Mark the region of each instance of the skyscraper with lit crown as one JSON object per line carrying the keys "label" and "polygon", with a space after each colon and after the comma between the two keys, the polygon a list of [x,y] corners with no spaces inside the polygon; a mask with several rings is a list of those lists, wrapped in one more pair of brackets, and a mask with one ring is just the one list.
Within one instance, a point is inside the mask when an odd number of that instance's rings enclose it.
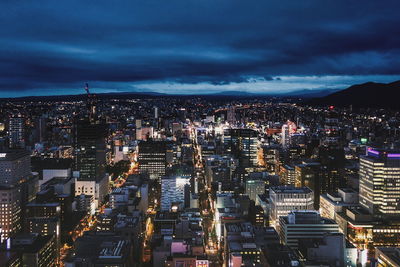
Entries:
{"label": "skyscraper with lit crown", "polygon": [[365,156],[360,157],[360,193],[359,197],[360,201],[360,205],[367,209],[372,214],[378,217],[394,217],[400,215],[400,151],[383,150],[379,149],[368,148]]}

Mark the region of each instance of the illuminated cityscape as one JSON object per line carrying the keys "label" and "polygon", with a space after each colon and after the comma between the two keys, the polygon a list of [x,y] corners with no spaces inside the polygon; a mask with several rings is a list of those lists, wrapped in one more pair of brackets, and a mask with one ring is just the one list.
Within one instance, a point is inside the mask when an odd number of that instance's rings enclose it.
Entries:
{"label": "illuminated cityscape", "polygon": [[68,3],[44,0],[39,4],[3,0],[0,5],[0,52],[0,267],[400,267],[400,108],[397,94],[400,90],[400,72],[399,3],[394,1],[333,2],[312,0],[287,2],[257,1],[122,1],[72,1]]}

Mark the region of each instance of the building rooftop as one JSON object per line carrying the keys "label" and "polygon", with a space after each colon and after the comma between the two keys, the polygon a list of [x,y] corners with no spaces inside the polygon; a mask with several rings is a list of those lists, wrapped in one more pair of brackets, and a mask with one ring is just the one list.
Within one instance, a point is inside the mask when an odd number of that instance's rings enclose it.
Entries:
{"label": "building rooftop", "polygon": [[22,251],[25,253],[36,253],[40,251],[43,247],[44,246],[54,238],[52,235],[40,236],[42,235],[34,234],[17,234],[11,241],[11,251]]}
{"label": "building rooftop", "polygon": [[390,247],[377,247],[376,249],[377,251],[382,253],[387,258],[392,262],[396,263],[396,264],[400,265],[400,248]]}
{"label": "building rooftop", "polygon": [[276,193],[312,193],[312,191],[310,188],[306,187],[296,187],[289,185],[287,186],[274,186],[270,188],[270,191],[272,191]]}
{"label": "building rooftop", "polygon": [[17,150],[10,150],[12,149],[8,150],[0,151],[0,161],[11,161],[24,157],[29,156],[29,153],[25,150],[15,149]]}

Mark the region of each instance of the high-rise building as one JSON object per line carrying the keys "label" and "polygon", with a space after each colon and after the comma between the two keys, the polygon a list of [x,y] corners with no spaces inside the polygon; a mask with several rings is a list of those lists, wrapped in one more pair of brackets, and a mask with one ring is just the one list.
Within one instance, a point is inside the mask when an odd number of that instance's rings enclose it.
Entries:
{"label": "high-rise building", "polygon": [[57,249],[56,249],[54,236],[50,235],[42,236],[36,233],[30,234],[19,234],[11,239],[10,245],[8,249],[9,252],[16,252],[19,256],[21,260],[22,264],[21,266],[38,267],[57,267]]}
{"label": "high-rise building", "polygon": [[239,160],[239,166],[246,167],[257,166],[258,162],[258,148],[257,150],[258,142],[258,134],[255,130],[249,129],[226,129],[224,132],[224,143],[225,149],[227,154],[230,154]]}
{"label": "high-rise building", "polygon": [[318,157],[320,162],[326,173],[326,180],[324,181],[324,185],[326,192],[333,193],[337,191],[339,187],[345,187],[345,155],[343,147],[339,145],[330,145],[328,146],[324,145],[319,147],[319,153]]}
{"label": "high-rise building", "polygon": [[158,179],[166,173],[167,159],[167,142],[163,141],[157,141],[149,140],[147,141],[143,141],[139,143],[138,150],[138,155],[139,171],[141,174],[148,173],[151,179]]}
{"label": "high-rise building", "polygon": [[154,118],[157,119],[159,118],[159,108],[156,106],[154,106]]}
{"label": "high-rise building", "polygon": [[15,116],[10,117],[9,124],[9,147],[12,148],[25,148],[25,118],[21,115],[20,114]]}
{"label": "high-rise building", "polygon": [[382,247],[377,247],[376,250],[376,254],[375,258],[376,258],[378,263],[377,267],[400,267],[400,248]]}
{"label": "high-rise building", "polygon": [[15,185],[20,183],[28,178],[31,174],[30,157],[29,153],[23,150],[7,150],[9,151],[0,152],[0,185]]}
{"label": "high-rise building", "polygon": [[270,195],[269,199],[270,205],[270,220],[272,226],[277,227],[279,223],[279,217],[286,216],[290,212],[294,210],[313,210],[314,206],[314,194],[311,189],[307,187],[303,187],[297,188],[293,186],[276,186],[270,188]]}
{"label": "high-rise building", "polygon": [[103,200],[108,191],[108,180],[105,172],[106,160],[105,126],[104,124],[96,123],[90,123],[87,121],[79,121],[75,128],[75,170],[79,171],[79,176],[75,184],[75,195],[80,195],[82,194],[91,195],[95,196],[96,207]]}
{"label": "high-rise building", "polygon": [[295,167],[288,165],[281,165],[279,171],[279,179],[281,184],[288,185],[295,185],[296,177]]}
{"label": "high-rise building", "polygon": [[35,119],[35,128],[33,132],[34,136],[34,142],[37,142],[42,143],[46,138],[46,128],[47,120],[46,116],[40,116]]}
{"label": "high-rise building", "polygon": [[214,155],[213,156],[207,157],[205,160],[205,174],[206,182],[207,186],[211,187],[211,183],[214,182],[215,174],[214,168],[225,168],[223,169],[230,172],[226,174],[224,170],[223,175],[227,174],[228,175],[227,179],[231,179],[231,177],[233,173],[233,171],[236,167],[235,161],[232,157],[228,156],[224,156]]}
{"label": "high-rise building", "polygon": [[328,146],[335,145],[339,144],[340,138],[339,129],[340,131],[339,124],[339,114],[332,109],[331,109],[325,121],[324,129],[325,131],[323,141],[322,139],[323,144]]}
{"label": "high-rise building", "polygon": [[227,111],[227,119],[228,123],[231,123],[229,124],[234,125],[236,122],[236,115],[235,106],[230,106]]}
{"label": "high-rise building", "polygon": [[21,191],[20,187],[12,185],[5,185],[7,186],[0,185],[0,242],[8,238],[21,230]]}
{"label": "high-rise building", "polygon": [[61,207],[60,203],[55,202],[49,203],[42,203],[35,201],[33,201],[26,206],[26,224],[27,232],[32,233],[38,233],[44,236],[51,235],[55,238],[56,247],[59,248],[60,244],[61,232]]}
{"label": "high-rise building", "polygon": [[161,211],[167,211],[171,210],[172,206],[175,204],[180,205],[184,205],[185,201],[185,196],[188,192],[187,188],[190,184],[190,178],[181,176],[163,176],[161,179]]}
{"label": "high-rise building", "polygon": [[287,121],[287,123],[282,126],[281,137],[281,143],[283,147],[289,147],[290,145],[290,138],[292,134],[296,133],[297,129],[297,127],[295,123],[291,121]]}
{"label": "high-rise building", "polygon": [[400,215],[400,152],[387,150],[380,150],[371,148],[367,148],[367,155],[360,157],[360,169],[359,173],[360,177],[360,196],[359,194],[360,205],[367,209],[372,215],[379,217],[394,217]]}
{"label": "high-rise building", "polygon": [[262,180],[247,180],[245,184],[245,192],[248,196],[249,195],[250,200],[256,201],[256,199],[257,195],[266,193],[265,192],[266,186],[266,182]]}
{"label": "high-rise building", "polygon": [[314,207],[317,211],[319,209],[319,205],[320,195],[327,192],[327,186],[326,182],[327,180],[326,173],[319,163],[315,162],[310,162],[312,163],[307,163],[299,164],[295,166],[295,186],[300,187],[305,186],[310,188],[314,193]]}
{"label": "high-rise building", "polygon": [[0,153],[0,221],[1,241],[7,238],[21,230],[22,220],[21,210],[25,204],[29,199],[31,189],[34,190],[36,185],[30,184],[31,180],[30,156],[25,150],[8,150]]}
{"label": "high-rise building", "polygon": [[267,168],[267,171],[273,174],[279,174],[279,164],[278,166],[279,160],[279,150],[277,146],[262,146],[260,150],[259,151],[260,156],[259,156],[262,160],[261,165]]}
{"label": "high-rise building", "polygon": [[89,123],[86,121],[81,121],[76,125],[75,132],[75,168],[79,173],[78,181],[98,181],[104,178],[105,171],[106,158],[105,143],[105,125]]}

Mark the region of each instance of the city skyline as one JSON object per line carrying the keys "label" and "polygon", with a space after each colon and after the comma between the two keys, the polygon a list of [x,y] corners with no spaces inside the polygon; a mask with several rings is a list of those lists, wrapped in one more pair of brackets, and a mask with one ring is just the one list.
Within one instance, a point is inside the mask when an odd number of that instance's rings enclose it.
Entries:
{"label": "city skyline", "polygon": [[400,107],[397,95],[400,89],[400,1],[331,1],[309,0],[298,1],[174,0],[134,0],[4,1],[0,2],[0,267],[314,267],[400,267]]}

